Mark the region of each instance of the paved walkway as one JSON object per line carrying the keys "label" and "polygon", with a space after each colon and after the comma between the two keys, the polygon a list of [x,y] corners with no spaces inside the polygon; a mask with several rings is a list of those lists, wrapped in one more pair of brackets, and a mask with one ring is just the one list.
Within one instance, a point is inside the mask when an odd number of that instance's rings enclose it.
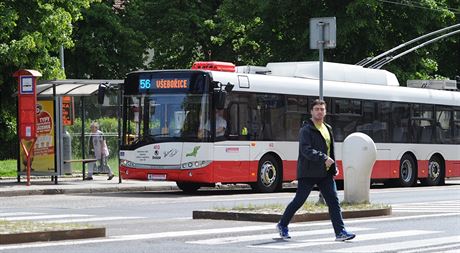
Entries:
{"label": "paved walkway", "polygon": [[31,180],[31,186],[26,186],[26,179],[22,178],[20,183],[15,178],[3,179],[0,180],[0,197],[30,195],[53,194],[91,193],[96,192],[110,192],[133,191],[151,191],[178,190],[175,182],[147,181],[124,180],[120,184],[118,177],[114,177],[112,180],[108,181],[106,175],[100,176],[97,175],[93,176],[94,180],[86,181],[88,180],[83,181],[81,177],[60,177],[58,180],[58,184],[53,183],[50,177],[35,178]]}

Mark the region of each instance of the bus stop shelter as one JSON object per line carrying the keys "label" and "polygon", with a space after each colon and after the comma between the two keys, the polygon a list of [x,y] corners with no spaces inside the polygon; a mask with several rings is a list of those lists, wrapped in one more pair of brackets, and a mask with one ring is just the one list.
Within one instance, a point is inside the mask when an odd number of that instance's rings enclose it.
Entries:
{"label": "bus stop shelter", "polygon": [[[64,168],[70,168],[70,163],[81,163],[82,167],[83,179],[85,178],[85,169],[86,163],[95,162],[95,159],[85,159],[85,104],[89,97],[93,97],[97,96],[98,102],[102,103],[106,92],[117,95],[116,103],[118,123],[118,143],[121,130],[120,120],[121,116],[120,107],[121,96],[119,86],[123,84],[123,80],[96,79],[92,80],[86,79],[69,79],[65,80],[51,80],[39,81],[36,87],[37,95],[37,141],[35,144],[34,157],[32,175],[51,176],[52,180],[57,184],[59,176],[69,172]],[[74,107],[78,106],[80,110],[81,126],[80,142],[81,146],[81,158],[77,159],[73,159],[68,153],[70,138],[67,140],[65,135],[64,126],[69,124],[73,124],[74,117]],[[18,181],[20,181],[20,177],[25,174],[23,156],[21,149],[18,161]],[[77,98],[79,103],[76,106]]]}

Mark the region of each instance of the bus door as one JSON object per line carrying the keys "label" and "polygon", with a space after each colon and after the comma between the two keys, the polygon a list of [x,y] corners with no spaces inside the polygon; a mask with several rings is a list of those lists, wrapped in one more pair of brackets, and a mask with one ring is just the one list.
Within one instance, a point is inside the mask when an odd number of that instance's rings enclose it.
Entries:
{"label": "bus door", "polygon": [[227,122],[227,128],[224,141],[216,136],[215,146],[214,161],[216,161],[215,172],[215,180],[218,182],[247,182],[249,179],[249,166],[250,154],[248,130],[249,116],[248,103],[241,97],[231,96],[233,97],[229,97],[230,102],[224,112]]}

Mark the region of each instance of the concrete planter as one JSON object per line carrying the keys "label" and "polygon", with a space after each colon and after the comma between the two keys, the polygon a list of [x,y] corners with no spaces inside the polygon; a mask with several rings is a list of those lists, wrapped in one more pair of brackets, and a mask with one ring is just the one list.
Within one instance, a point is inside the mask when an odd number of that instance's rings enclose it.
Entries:
{"label": "concrete planter", "polygon": [[106,237],[106,229],[103,227],[99,228],[75,229],[67,230],[45,231],[34,232],[18,233],[4,234],[0,234],[0,244],[13,244],[30,242],[43,241],[52,241],[74,239],[81,239],[99,237]]}
{"label": "concrete planter", "polygon": [[[278,222],[283,214],[277,213],[268,213],[246,212],[224,211],[211,211],[205,210],[201,211],[199,210],[197,211],[193,211],[193,219],[206,219],[229,220],[249,221],[270,222]],[[376,216],[380,216],[391,215],[392,211],[391,207],[386,208],[376,209],[363,210],[343,211],[343,218],[355,218]],[[291,222],[301,222],[310,221],[325,220],[329,220],[329,214],[326,212],[321,212],[319,213],[302,213],[296,214],[293,218]]]}

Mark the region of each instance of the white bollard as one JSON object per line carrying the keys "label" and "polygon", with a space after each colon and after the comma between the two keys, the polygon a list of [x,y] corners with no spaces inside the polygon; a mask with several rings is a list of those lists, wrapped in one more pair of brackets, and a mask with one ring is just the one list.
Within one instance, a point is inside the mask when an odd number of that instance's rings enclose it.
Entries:
{"label": "white bollard", "polygon": [[356,132],[351,134],[345,138],[342,147],[342,161],[344,177],[344,202],[349,203],[358,203],[369,202],[370,180],[373,166],[376,160],[376,156],[377,152],[375,144],[369,136],[363,133]]}

